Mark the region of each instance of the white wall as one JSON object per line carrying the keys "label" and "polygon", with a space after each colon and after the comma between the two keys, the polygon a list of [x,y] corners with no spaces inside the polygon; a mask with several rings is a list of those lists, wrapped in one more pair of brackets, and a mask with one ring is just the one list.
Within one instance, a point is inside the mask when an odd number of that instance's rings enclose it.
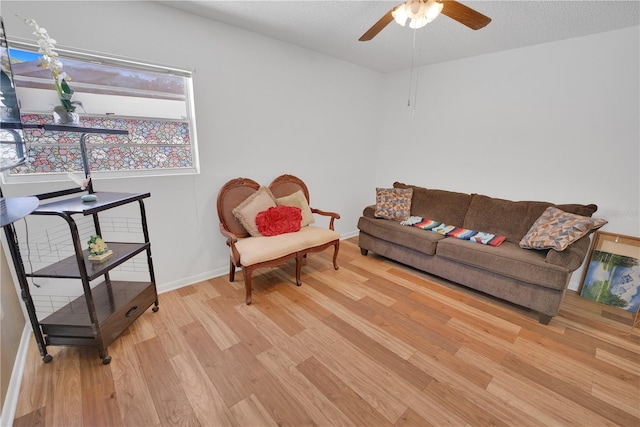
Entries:
{"label": "white wall", "polygon": [[[227,251],[217,228],[215,201],[219,187],[230,178],[245,176],[266,184],[282,172],[301,176],[310,186],[313,206],[341,213],[336,229],[345,236],[353,235],[363,206],[374,202],[374,186],[389,186],[396,180],[450,190],[480,193],[517,200],[545,200],[557,203],[598,203],[598,215],[611,221],[603,230],[639,236],[639,185],[638,27],[420,68],[419,91],[415,114],[406,106],[409,71],[383,75],[293,46],[149,2],[38,2],[2,0],[2,13],[9,36],[32,39],[28,29],[15,15],[36,19],[62,45],[195,69],[194,79],[201,175],[95,181],[97,190],[152,192],[147,204],[157,281],[162,290],[227,272]],[[7,196],[49,191],[55,184],[43,184],[37,187],[21,185],[2,186]],[[571,287],[575,289],[581,273],[576,272]]]}
{"label": "white wall", "polygon": [[[609,221],[602,231],[640,236],[640,219],[639,26],[626,29],[435,65],[420,69],[415,117],[413,107],[407,107],[408,70],[385,77],[382,106],[385,123],[392,124],[383,129],[379,152],[375,186],[389,186],[396,180],[428,187],[488,195],[515,200],[542,200],[557,203],[595,203],[600,207],[595,215]],[[571,289],[577,289],[582,271],[577,271],[572,278]]]}
{"label": "white wall", "polygon": [[[278,175],[288,173],[301,177],[310,188],[312,207],[340,212],[342,218],[336,222],[336,230],[346,236],[355,234],[357,219],[369,197],[374,175],[376,127],[382,75],[338,60],[229,26],[206,20],[153,2],[16,2],[2,0],[2,14],[8,36],[33,40],[29,30],[15,15],[36,20],[61,45],[181,67],[194,69],[194,86],[201,175],[193,176],[98,180],[94,183],[96,190],[152,192],[146,204],[157,281],[161,291],[228,272],[228,250],[219,232],[215,202],[218,190],[227,180],[241,176],[251,178],[265,185]],[[59,188],[60,184],[2,186],[6,196],[32,194]],[[92,107],[85,103],[88,113]]]}

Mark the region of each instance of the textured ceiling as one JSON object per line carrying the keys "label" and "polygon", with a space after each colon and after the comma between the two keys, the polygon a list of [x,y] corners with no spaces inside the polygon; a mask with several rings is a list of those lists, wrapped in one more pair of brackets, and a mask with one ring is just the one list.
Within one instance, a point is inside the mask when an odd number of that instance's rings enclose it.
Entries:
{"label": "textured ceiling", "polygon": [[[415,65],[425,65],[603,32],[639,25],[640,19],[640,1],[580,1],[572,0],[460,1],[464,4],[492,18],[492,22],[485,28],[474,31],[443,15],[422,29],[412,30],[392,22],[371,41],[361,42],[357,39],[383,15],[402,1],[301,0],[293,1],[271,0],[254,1],[234,0],[207,0],[203,1],[159,1],[166,5],[293,44],[381,72],[388,72],[410,68],[413,59]],[[413,53],[414,36],[416,49]]]}

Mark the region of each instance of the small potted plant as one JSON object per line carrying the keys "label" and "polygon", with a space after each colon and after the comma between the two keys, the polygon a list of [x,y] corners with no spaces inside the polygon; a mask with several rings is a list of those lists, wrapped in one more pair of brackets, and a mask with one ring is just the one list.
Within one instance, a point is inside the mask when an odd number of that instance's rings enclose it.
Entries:
{"label": "small potted plant", "polygon": [[113,252],[108,247],[104,241],[101,237],[97,235],[90,236],[88,243],[89,257],[87,258],[91,261],[102,261],[111,256]]}

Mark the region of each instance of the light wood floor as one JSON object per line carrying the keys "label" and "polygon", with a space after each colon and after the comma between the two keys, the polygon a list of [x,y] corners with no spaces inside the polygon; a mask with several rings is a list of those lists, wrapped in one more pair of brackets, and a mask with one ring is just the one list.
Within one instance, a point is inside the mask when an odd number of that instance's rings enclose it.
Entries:
{"label": "light wood floor", "polygon": [[260,270],[254,279],[253,305],[245,306],[241,273],[231,285],[225,276],[160,295],[160,312],[149,310],[109,348],[112,364],[103,366],[95,348],[48,347],[54,361],[44,365],[34,343],[29,350],[14,426],[154,426],[158,425],[245,426],[489,426],[640,425],[640,338],[637,330],[629,336],[631,314],[587,301],[569,291],[559,315],[547,327],[538,323],[535,314],[441,281],[374,255],[361,256],[354,238],[341,243],[338,272],[331,269],[330,251],[309,256],[303,269],[303,286],[293,284],[293,262],[281,268]]}

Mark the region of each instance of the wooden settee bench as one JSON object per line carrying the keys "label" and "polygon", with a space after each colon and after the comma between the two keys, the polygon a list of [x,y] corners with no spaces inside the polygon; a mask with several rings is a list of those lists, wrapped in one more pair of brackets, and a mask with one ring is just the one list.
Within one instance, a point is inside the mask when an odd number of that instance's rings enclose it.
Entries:
{"label": "wooden settee bench", "polygon": [[[321,251],[331,246],[334,246],[333,263],[334,269],[338,270],[337,259],[339,248],[340,234],[334,231],[334,220],[340,218],[339,214],[309,207],[309,192],[305,183],[300,179],[291,175],[282,175],[273,180],[268,189],[259,185],[256,181],[246,178],[237,178],[229,181],[220,188],[217,200],[217,208],[221,231],[230,249],[230,258],[229,281],[234,282],[236,268],[242,268],[246,292],[246,305],[252,302],[252,274],[255,269],[279,265],[293,258],[296,262],[296,285],[300,287],[302,262],[308,253]],[[285,233],[272,236],[263,236],[258,232],[255,222],[256,211],[265,208],[261,203],[269,204],[269,198],[274,199],[276,205],[288,205],[301,207],[302,223],[299,231]],[[308,224],[314,221],[313,214],[329,217],[328,228]]]}

